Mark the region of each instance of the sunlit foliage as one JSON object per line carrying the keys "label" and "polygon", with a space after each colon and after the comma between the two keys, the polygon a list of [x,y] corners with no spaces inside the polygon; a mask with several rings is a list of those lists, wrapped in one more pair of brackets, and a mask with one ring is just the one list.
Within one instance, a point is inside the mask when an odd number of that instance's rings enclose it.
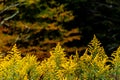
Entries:
{"label": "sunlit foliage", "polygon": [[7,56],[0,60],[2,60],[0,63],[0,80],[29,80],[27,79],[32,80],[39,80],[39,74],[37,70],[37,69],[39,62],[37,62],[37,58],[34,56],[27,55],[27,56],[23,58],[22,59],[21,54],[18,50],[16,46],[15,44]]}
{"label": "sunlit foliage", "polygon": [[[120,78],[119,74],[120,76],[119,64],[120,66],[119,57],[119,51],[120,53],[119,47],[112,55],[112,57],[108,58],[104,51],[103,47],[101,47],[100,42],[96,37],[95,34],[93,40],[89,43],[88,47],[83,55],[80,57],[78,52],[76,50],[76,55],[71,55],[70,57],[66,57],[66,54],[59,42],[56,47],[51,51],[50,52],[51,56],[49,57],[51,58],[45,59],[41,62],[37,61],[37,59],[35,56],[31,55],[27,55],[23,57],[21,56],[21,52],[17,49],[16,44],[13,47],[8,53],[9,53],[8,55],[4,57],[0,57],[0,80],[119,80]],[[110,65],[106,65],[106,62],[110,62],[114,65],[111,67]]]}
{"label": "sunlit foliage", "polygon": [[117,50],[112,53],[112,56],[110,61],[113,65],[115,67],[111,69],[109,74],[110,74],[112,79],[116,79],[119,80],[120,78],[120,46]]}

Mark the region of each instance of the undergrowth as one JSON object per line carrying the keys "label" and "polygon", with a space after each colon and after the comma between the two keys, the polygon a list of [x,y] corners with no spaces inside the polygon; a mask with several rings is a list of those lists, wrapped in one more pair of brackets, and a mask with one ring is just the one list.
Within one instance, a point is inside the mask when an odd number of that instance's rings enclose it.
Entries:
{"label": "undergrowth", "polygon": [[[51,55],[50,58],[46,59],[41,62],[37,61],[37,60],[36,56],[30,55],[29,54],[24,57],[21,57],[21,53],[17,48],[15,44],[7,56],[3,57],[1,55],[0,60],[0,80],[120,80],[120,47],[109,57],[106,55],[104,49],[101,45],[100,41],[94,35],[93,41],[92,39],[88,46],[88,47],[83,55],[80,57],[78,52],[76,50],[76,55],[72,55],[68,58],[64,56],[66,56],[66,54],[64,50],[61,46],[59,42],[56,47],[51,51],[50,52]],[[110,62],[113,66],[111,67],[110,65],[106,65],[107,62]]]}

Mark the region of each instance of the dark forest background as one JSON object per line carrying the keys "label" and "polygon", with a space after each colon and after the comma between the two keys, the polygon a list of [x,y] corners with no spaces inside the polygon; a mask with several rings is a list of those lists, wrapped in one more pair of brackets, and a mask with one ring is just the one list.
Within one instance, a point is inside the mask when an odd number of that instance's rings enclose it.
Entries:
{"label": "dark forest background", "polygon": [[17,44],[18,48],[23,52],[23,56],[27,54],[24,53],[34,54],[37,55],[40,60],[41,60],[46,57],[49,57],[49,50],[53,48],[59,41],[65,49],[68,54],[68,55],[73,54],[74,54],[76,50],[77,50],[81,55],[93,37],[94,33],[101,42],[105,50],[107,55],[110,56],[112,52],[116,50],[120,44],[120,1],[118,0],[0,0],[0,50],[1,52],[6,54],[7,51],[15,44]]}

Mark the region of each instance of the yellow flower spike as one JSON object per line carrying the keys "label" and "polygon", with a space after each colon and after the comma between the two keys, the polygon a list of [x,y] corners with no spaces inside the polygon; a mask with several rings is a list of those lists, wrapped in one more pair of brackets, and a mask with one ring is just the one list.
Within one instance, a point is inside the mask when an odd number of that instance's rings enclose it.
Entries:
{"label": "yellow flower spike", "polygon": [[16,44],[15,44],[12,49],[7,53],[9,53],[4,59],[4,60],[8,60],[7,61],[11,59],[16,60],[20,60],[21,58],[21,53],[17,48]]}
{"label": "yellow flower spike", "polygon": [[34,56],[27,55],[23,58],[21,58],[20,54],[21,56],[21,54],[18,49],[17,50],[16,44],[15,44],[9,53],[0,64],[0,80],[11,80],[9,79],[18,80],[30,80],[28,79],[33,80],[31,79],[35,80],[39,80],[39,76],[40,74],[38,70],[38,66],[39,62],[37,62],[37,58]]}

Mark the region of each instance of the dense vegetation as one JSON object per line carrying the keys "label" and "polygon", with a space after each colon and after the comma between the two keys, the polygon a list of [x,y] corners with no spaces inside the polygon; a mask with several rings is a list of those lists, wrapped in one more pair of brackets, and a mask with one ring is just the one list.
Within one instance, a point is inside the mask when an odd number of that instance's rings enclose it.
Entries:
{"label": "dense vegetation", "polygon": [[110,56],[113,51],[116,50],[120,43],[119,37],[120,23],[120,15],[119,17],[120,9],[120,1],[116,0],[112,1],[113,0],[106,0],[102,1],[98,0],[99,1],[93,0],[73,0],[75,1],[69,0],[28,0],[1,0],[0,3],[0,49],[2,52],[6,52],[8,50],[12,47],[15,42],[21,50],[21,51],[25,52],[29,52],[37,54],[38,49],[39,50],[44,54],[48,54],[48,50],[55,46],[56,42],[61,42],[64,46],[69,54],[75,52],[76,49],[80,52],[85,49],[90,40],[94,33],[99,38],[104,46],[105,50],[109,56]]}
{"label": "dense vegetation", "polygon": [[[0,0],[0,80],[85,80],[120,80],[120,49],[119,44],[120,46],[120,26],[120,0],[103,0],[105,1],[99,0],[97,1],[95,0],[41,0]],[[89,42],[91,41],[93,34],[94,36],[93,41]],[[96,36],[97,36],[100,40],[99,42]],[[100,41],[101,41],[104,48],[101,45]]]}
{"label": "dense vegetation", "polygon": [[[21,57],[21,52],[17,49],[16,44],[13,47],[8,53],[10,53],[5,57],[3,59],[1,55],[0,60],[0,80],[119,80],[120,78],[120,47],[113,53],[111,57],[108,58],[106,54],[105,53],[104,49],[101,45],[100,40],[99,42],[95,35],[93,39],[91,42],[90,42],[84,54],[80,57],[78,53],[76,51],[76,55],[71,55],[71,56],[67,58],[65,52],[65,51],[61,46],[59,42],[56,47],[51,51],[50,52],[51,55],[50,58],[46,59],[41,62],[37,61],[37,58],[34,56],[29,54],[23,57]],[[111,64],[107,64],[108,61]]]}
{"label": "dense vegetation", "polygon": [[25,52],[29,52],[33,53],[38,51],[39,49],[43,54],[47,54],[48,50],[53,47],[54,47],[57,42],[61,42],[64,46],[69,54],[75,52],[76,49],[80,52],[85,49],[85,48],[91,39],[94,33],[100,39],[104,46],[105,50],[106,51],[108,55],[115,50],[116,50],[120,43],[119,38],[120,22],[119,18],[120,8],[120,1],[116,0],[113,1],[111,0],[98,1],[94,0],[73,0],[75,1],[69,0],[63,0],[65,1],[57,0],[48,0],[50,1],[44,0],[28,0],[30,1],[24,0],[1,0],[0,3],[0,40],[1,38],[0,45],[0,49],[4,52],[6,52],[6,50],[10,50],[9,48],[15,43],[17,44],[20,49],[21,47],[21,51]]}
{"label": "dense vegetation", "polygon": [[[11,46],[16,43],[19,49],[24,53],[29,52],[29,54],[31,54],[40,55],[40,52],[41,54],[41,56],[39,56],[40,61],[44,57],[49,57],[49,55],[50,55],[48,51],[53,47],[55,47],[56,43],[61,42],[62,46],[63,44],[65,48],[66,46],[66,51],[71,53],[78,49],[79,52],[80,50],[84,49],[79,46],[78,47],[73,43],[77,43],[80,39],[80,32],[78,27],[73,27],[68,29],[67,26],[63,25],[66,23],[68,23],[74,19],[73,12],[66,9],[66,4],[62,4],[55,2],[57,1],[51,0],[47,1],[43,0],[34,0],[24,1],[20,0],[14,1],[6,1],[1,3],[1,5],[3,9],[1,9],[1,23],[0,36],[2,40],[0,42],[1,43],[0,50],[3,52],[5,52],[10,49]],[[74,47],[76,48],[71,48]],[[22,54],[25,55],[27,54]]]}

